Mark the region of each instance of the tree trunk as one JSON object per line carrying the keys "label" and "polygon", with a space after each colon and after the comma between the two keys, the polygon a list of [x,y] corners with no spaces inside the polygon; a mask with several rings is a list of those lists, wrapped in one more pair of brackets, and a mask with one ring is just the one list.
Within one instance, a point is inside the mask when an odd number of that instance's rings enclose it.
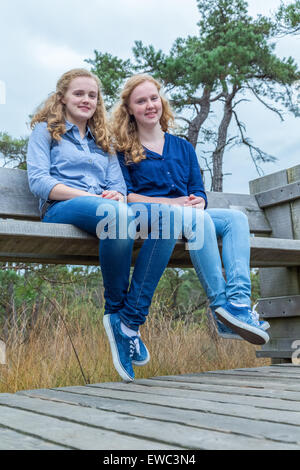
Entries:
{"label": "tree trunk", "polygon": [[192,121],[190,122],[188,130],[188,139],[195,149],[196,148],[198,140],[199,133],[202,126],[209,114],[210,108],[210,101],[211,89],[207,85],[204,89],[203,94],[200,101],[200,111]]}
{"label": "tree trunk", "polygon": [[229,125],[233,114],[232,101],[237,91],[238,90],[233,90],[232,93],[226,93],[224,108],[223,117],[218,129],[218,135],[217,144],[212,156],[213,162],[213,170],[212,187],[212,191],[221,192],[223,191],[223,159],[224,151],[226,146],[228,130]]}

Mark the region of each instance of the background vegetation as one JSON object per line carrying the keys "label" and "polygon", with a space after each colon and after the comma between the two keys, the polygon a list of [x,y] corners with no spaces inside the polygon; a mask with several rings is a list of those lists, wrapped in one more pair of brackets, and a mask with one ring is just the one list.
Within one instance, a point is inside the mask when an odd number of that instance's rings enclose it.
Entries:
{"label": "background vegetation", "polygon": [[[7,392],[12,393],[21,389],[45,388],[120,380],[112,365],[110,350],[102,325],[103,305],[103,290],[100,268],[73,268],[46,266],[13,266],[3,265],[0,274],[0,326],[1,336],[7,345],[7,365],[0,365],[0,393]],[[167,269],[157,288],[146,325],[141,328],[142,336],[149,348],[152,359],[146,367],[136,368],[136,378],[163,375],[167,375],[198,372],[210,370],[261,365],[269,362],[255,359],[255,347],[243,341],[221,339],[216,333],[209,314],[206,297],[193,270]],[[254,301],[259,295],[257,272],[252,274]]]}

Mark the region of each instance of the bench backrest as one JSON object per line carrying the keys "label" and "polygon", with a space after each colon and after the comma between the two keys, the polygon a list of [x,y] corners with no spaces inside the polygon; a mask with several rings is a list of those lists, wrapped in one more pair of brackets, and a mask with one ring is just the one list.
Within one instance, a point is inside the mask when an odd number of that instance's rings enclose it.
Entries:
{"label": "bench backrest", "polygon": [[[27,178],[27,172],[23,170],[0,168],[0,218],[9,218],[29,220],[39,220],[38,200],[34,197],[30,191]],[[260,208],[254,195],[227,193],[208,192],[208,203],[210,208],[225,208],[238,209],[244,212],[248,218],[251,232],[258,234],[271,234],[271,228],[263,212]]]}

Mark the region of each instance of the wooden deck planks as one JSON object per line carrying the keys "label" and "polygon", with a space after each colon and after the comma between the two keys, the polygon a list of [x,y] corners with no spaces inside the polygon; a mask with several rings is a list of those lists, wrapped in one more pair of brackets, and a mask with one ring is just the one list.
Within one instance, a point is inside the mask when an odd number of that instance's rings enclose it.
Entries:
{"label": "wooden deck planks", "polygon": [[278,365],[267,367],[206,372],[202,373],[140,379],[130,384],[120,383],[103,383],[81,386],[21,391],[15,394],[0,394],[0,449],[75,449],[134,450],[233,449],[280,449],[285,450],[300,449],[300,367],[291,365]]}

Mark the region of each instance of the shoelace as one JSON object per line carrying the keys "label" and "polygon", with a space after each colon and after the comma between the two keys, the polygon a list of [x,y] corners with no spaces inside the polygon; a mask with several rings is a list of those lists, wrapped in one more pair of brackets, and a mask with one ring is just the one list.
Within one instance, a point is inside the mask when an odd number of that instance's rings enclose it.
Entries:
{"label": "shoelace", "polygon": [[254,322],[258,325],[260,325],[259,320],[259,314],[256,309],[256,308],[258,304],[256,303],[253,307],[252,311],[252,315]]}
{"label": "shoelace", "polygon": [[140,354],[140,347],[138,337],[132,337],[130,340],[129,345],[130,343],[130,353],[129,351],[130,357],[133,357],[135,351],[137,351],[137,354]]}

